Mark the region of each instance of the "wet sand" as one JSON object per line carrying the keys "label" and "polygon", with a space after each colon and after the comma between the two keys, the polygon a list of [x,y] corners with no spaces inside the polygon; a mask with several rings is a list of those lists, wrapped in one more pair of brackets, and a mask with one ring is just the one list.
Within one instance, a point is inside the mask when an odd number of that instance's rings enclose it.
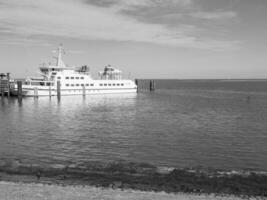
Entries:
{"label": "wet sand", "polygon": [[[243,198],[227,195],[229,196],[217,196],[213,194],[208,195],[202,194],[198,195],[194,194],[186,194],[180,193],[174,194],[170,194],[163,192],[147,192],[130,190],[130,189],[125,190],[106,188],[99,188],[91,186],[72,186],[50,185],[39,183],[22,183],[8,182],[0,181],[0,199],[3,200],[61,200],[72,200],[76,199],[81,200],[94,200],[98,199],[105,200],[121,200],[125,199],[130,200],[163,200],[172,200],[176,199],[183,200],[240,200]],[[255,200],[258,199],[265,199],[261,198],[252,197],[247,199]]]}

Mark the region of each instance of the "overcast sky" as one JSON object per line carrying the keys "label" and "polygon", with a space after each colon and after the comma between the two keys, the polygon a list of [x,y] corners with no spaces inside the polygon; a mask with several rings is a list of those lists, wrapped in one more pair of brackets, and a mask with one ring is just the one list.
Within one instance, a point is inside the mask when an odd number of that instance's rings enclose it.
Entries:
{"label": "overcast sky", "polygon": [[52,61],[52,51],[62,42],[67,53],[64,57],[65,64],[78,66],[85,65],[90,66],[94,74],[108,64],[121,69],[127,78],[130,73],[131,78],[263,78],[267,78],[267,0],[0,0],[0,72],[11,72],[14,77],[23,77],[36,74],[40,63]]}

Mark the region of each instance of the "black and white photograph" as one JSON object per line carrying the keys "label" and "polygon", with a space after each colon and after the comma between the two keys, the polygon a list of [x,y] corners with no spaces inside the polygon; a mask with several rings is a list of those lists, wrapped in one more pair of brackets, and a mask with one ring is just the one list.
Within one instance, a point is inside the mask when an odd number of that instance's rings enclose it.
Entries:
{"label": "black and white photograph", "polygon": [[0,0],[0,200],[262,200],[267,199],[267,0]]}

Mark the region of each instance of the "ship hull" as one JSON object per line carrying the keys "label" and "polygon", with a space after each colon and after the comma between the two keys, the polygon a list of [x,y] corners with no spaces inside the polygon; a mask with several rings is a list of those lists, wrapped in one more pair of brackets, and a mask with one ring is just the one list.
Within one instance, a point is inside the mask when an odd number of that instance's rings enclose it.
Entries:
{"label": "ship hull", "polygon": [[[63,89],[60,90],[60,96],[64,96],[81,95],[86,95],[105,94],[109,94],[128,93],[137,93],[137,89],[135,88],[130,88],[110,89],[105,89],[101,88],[101,89]],[[58,94],[56,89],[50,89],[52,90],[47,89],[37,88],[23,88],[22,91],[22,96],[28,97],[43,96],[57,96],[57,94]],[[12,90],[11,93],[16,96],[18,95],[18,91],[16,90]]]}

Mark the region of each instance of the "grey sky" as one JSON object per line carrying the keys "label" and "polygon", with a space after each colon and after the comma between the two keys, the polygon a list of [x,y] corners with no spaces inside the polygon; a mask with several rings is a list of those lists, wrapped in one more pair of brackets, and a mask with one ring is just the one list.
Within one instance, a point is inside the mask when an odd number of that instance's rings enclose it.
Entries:
{"label": "grey sky", "polygon": [[267,78],[266,58],[266,40],[267,28],[265,20],[266,16],[267,1],[263,0],[134,0],[48,0],[44,1],[38,0],[0,0],[0,39],[1,71],[8,71],[17,76],[25,76],[36,71],[39,63],[49,60],[51,51],[61,42],[69,52],[65,58],[67,63],[77,65],[88,64],[96,71],[101,69],[106,64],[110,64],[120,68],[128,74],[130,73],[135,77],[176,78]]}

